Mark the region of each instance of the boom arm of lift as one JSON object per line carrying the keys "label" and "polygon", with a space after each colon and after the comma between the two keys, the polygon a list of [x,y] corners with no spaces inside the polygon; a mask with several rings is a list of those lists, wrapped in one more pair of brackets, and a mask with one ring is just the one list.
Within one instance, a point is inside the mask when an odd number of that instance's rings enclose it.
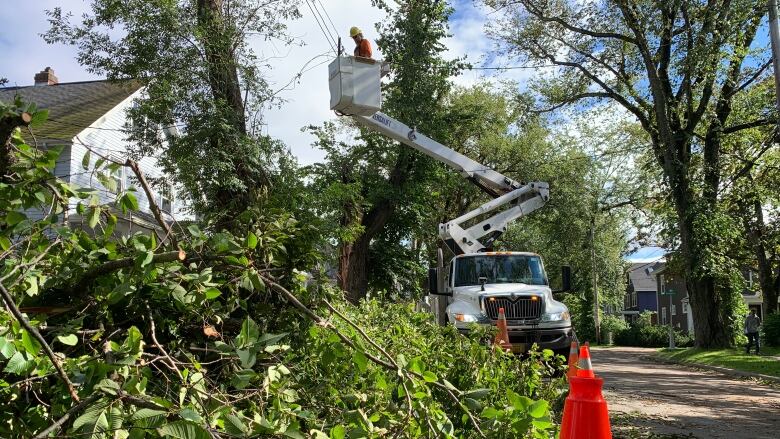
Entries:
{"label": "boom arm of lift", "polygon": [[[365,126],[415,149],[449,166],[494,198],[494,199],[463,215],[439,226],[439,235],[453,253],[458,254],[478,252],[492,246],[492,242],[505,231],[509,223],[542,207],[549,200],[549,187],[547,183],[541,182],[519,183],[441,144],[381,112],[377,112],[370,116],[353,116],[356,121]],[[464,223],[475,218],[492,212],[508,204],[512,206],[464,229]],[[479,241],[484,238],[484,242]]]}

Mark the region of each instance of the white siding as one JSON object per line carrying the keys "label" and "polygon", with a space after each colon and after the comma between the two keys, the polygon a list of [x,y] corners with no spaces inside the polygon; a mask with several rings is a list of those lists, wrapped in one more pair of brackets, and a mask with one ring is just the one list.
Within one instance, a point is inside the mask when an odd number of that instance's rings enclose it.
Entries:
{"label": "white siding", "polygon": [[[74,144],[64,149],[55,169],[55,175],[73,183],[76,187],[93,188],[98,191],[101,205],[115,203],[117,195],[111,192],[99,182],[93,168],[99,157],[92,152],[88,171],[83,169],[82,163],[87,150],[86,144],[94,151],[123,162],[127,157],[127,152],[131,145],[125,138],[124,130],[126,119],[125,111],[140,92],[139,91],[130,96],[71,140]],[[129,168],[121,167],[121,191],[131,187],[136,187],[135,194],[139,203],[139,208],[142,212],[151,213],[149,201],[142,189],[135,181],[135,177]],[[155,157],[143,157],[139,161],[139,165],[149,181],[163,176]],[[173,216],[178,220],[194,219],[192,215],[186,213],[186,204],[174,197]],[[77,217],[75,210],[78,200],[72,200],[69,215],[73,218]],[[160,206],[160,191],[152,187],[155,197]]]}
{"label": "white siding", "polygon": [[[70,158],[71,150],[70,145],[62,145],[44,144],[39,146],[44,149],[62,146],[62,150],[55,164],[54,174],[61,177],[65,181],[69,181]],[[44,216],[44,212],[39,209],[26,209],[24,213],[29,219],[36,220],[41,220]]]}
{"label": "white siding", "polygon": [[[127,152],[131,145],[125,138],[123,130],[127,119],[126,110],[131,106],[133,101],[142,91],[138,91],[126,99],[96,122],[93,126],[84,130],[73,139],[74,143],[70,161],[71,168],[77,170],[72,181],[80,187],[92,187],[99,191],[100,200],[102,204],[113,203],[116,199],[116,194],[110,192],[99,182],[91,169],[85,172],[82,165],[83,158],[87,151],[86,145],[103,155],[110,156],[120,161],[124,161],[127,157]],[[135,176],[129,168],[122,167],[121,172],[121,190],[128,189],[128,184],[136,189],[135,194],[138,200],[140,211],[151,214],[149,201],[140,185],[135,182]],[[144,157],[137,162],[148,181],[164,176],[155,157]],[[172,215],[178,220],[193,219],[191,215],[186,213],[186,206],[181,200],[175,199]],[[160,190],[152,188],[156,201],[160,206]],[[90,166],[94,166],[98,158],[92,153]]]}

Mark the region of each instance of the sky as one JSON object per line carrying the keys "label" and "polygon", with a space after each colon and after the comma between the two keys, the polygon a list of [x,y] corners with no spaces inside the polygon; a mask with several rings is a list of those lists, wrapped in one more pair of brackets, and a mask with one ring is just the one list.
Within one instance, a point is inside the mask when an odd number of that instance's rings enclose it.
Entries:
{"label": "sky", "polygon": [[[337,117],[329,110],[329,94],[327,71],[327,57],[313,58],[329,51],[330,47],[305,0],[299,7],[303,17],[288,23],[290,33],[305,43],[301,46],[280,47],[278,42],[253,41],[253,48],[262,57],[278,57],[271,61],[273,68],[267,75],[274,89],[284,88],[297,73],[305,69],[303,76],[279,94],[286,101],[281,107],[268,109],[265,115],[266,133],[285,142],[303,166],[324,159],[323,152],[311,146],[314,137],[300,128],[318,124]],[[32,85],[34,74],[46,67],[52,67],[60,82],[74,82],[101,78],[86,71],[76,60],[76,51],[73,47],[60,45],[47,45],[39,35],[49,29],[45,10],[60,6],[77,17],[89,9],[89,0],[38,0],[27,2],[15,1],[15,8],[0,8],[0,57],[3,61],[0,71],[0,77],[7,77],[12,85]],[[494,66],[501,61],[490,55],[494,43],[484,35],[485,24],[489,17],[489,11],[470,0],[454,0],[455,11],[450,20],[452,37],[447,40],[448,56],[455,57],[467,56],[467,60],[476,66]],[[335,27],[340,33],[348,51],[353,48],[348,33],[350,26],[359,26],[370,41],[376,38],[375,24],[384,19],[384,13],[371,5],[370,0],[317,0],[316,6],[324,6]],[[470,85],[485,79],[483,75],[495,75],[496,71],[469,71],[454,79],[457,84]],[[503,79],[526,80],[532,73],[528,69],[500,72]],[[373,56],[381,58],[381,52]]]}

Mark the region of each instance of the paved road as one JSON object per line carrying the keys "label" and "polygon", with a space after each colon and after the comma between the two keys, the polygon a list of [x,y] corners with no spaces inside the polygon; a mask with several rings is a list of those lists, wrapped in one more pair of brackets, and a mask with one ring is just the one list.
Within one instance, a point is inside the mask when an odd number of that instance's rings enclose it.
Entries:
{"label": "paved road", "polygon": [[[594,371],[604,379],[604,395],[608,403],[616,438],[623,437],[636,437],[637,431],[677,437],[749,439],[768,438],[780,438],[780,388],[763,386],[747,381],[731,378],[717,373],[657,363],[642,358],[655,350],[639,348],[596,348],[591,352]],[[632,425],[636,430],[630,435],[628,425]]]}

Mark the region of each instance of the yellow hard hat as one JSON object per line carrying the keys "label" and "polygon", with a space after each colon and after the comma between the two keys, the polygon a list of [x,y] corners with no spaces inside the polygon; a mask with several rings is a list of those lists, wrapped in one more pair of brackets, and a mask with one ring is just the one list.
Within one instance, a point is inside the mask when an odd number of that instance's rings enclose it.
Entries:
{"label": "yellow hard hat", "polygon": [[354,38],[356,36],[359,34],[363,33],[362,32],[358,27],[354,26],[350,28],[350,37]]}

